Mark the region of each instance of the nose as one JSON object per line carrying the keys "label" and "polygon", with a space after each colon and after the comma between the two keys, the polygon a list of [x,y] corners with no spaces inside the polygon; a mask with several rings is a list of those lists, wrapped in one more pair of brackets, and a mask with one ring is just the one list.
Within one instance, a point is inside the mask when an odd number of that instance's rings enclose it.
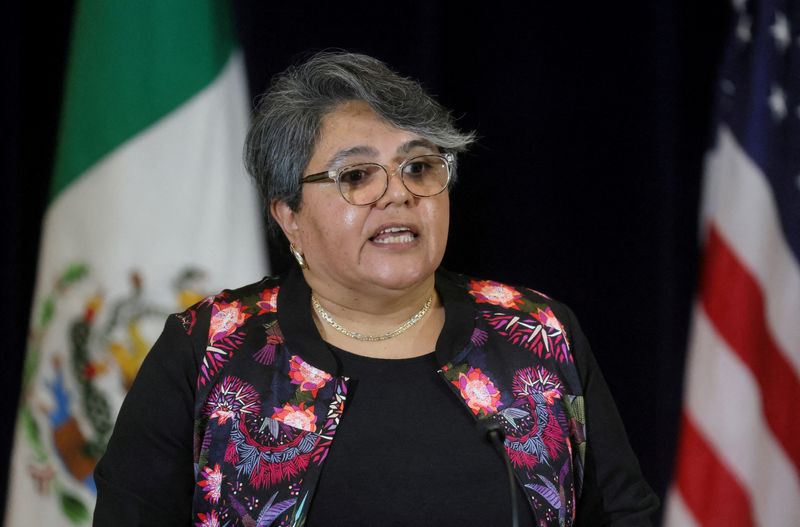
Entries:
{"label": "nose", "polygon": [[376,206],[380,208],[384,208],[392,204],[408,204],[412,202],[415,197],[406,187],[402,180],[401,172],[396,169],[394,170],[387,170],[388,177],[387,188],[383,196],[376,202]]}

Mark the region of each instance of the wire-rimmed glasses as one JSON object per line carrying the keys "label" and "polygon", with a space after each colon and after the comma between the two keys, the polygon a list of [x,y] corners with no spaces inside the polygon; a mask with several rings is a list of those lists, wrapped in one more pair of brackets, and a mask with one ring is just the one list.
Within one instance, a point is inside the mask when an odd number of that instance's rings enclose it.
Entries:
{"label": "wire-rimmed glasses", "polygon": [[[365,206],[376,202],[383,197],[388,187],[389,173],[386,167],[377,163],[360,163],[309,175],[302,178],[300,183],[312,183],[329,179],[335,181],[343,198],[352,205]],[[396,169],[405,188],[412,194],[419,197],[430,197],[443,192],[449,184],[454,156],[448,152],[444,154],[429,154],[412,157],[404,161]]]}

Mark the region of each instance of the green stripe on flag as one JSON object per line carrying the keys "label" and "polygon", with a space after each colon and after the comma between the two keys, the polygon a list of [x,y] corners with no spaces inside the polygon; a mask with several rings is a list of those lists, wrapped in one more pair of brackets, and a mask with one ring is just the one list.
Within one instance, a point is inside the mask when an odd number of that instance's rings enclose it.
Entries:
{"label": "green stripe on flag", "polygon": [[95,163],[118,146],[182,104],[216,77],[234,47],[234,37],[228,2],[221,0],[149,0],[144,2],[120,0],[80,0],[77,4],[54,171],[50,194],[51,200]]}

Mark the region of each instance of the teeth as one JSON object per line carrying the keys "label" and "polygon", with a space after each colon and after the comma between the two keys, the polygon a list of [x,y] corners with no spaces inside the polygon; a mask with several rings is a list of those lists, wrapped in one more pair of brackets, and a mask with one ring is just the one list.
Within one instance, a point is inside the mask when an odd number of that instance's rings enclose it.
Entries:
{"label": "teeth", "polygon": [[410,243],[417,237],[410,228],[405,226],[395,226],[383,229],[375,234],[371,239],[376,243],[387,244]]}
{"label": "teeth", "polygon": [[390,227],[379,232],[378,234],[391,233],[399,232],[410,231],[410,229],[406,227]]}
{"label": "teeth", "polygon": [[399,243],[408,243],[414,240],[414,236],[409,231],[409,233],[397,236],[390,236],[378,238],[373,241],[376,243],[384,244]]}

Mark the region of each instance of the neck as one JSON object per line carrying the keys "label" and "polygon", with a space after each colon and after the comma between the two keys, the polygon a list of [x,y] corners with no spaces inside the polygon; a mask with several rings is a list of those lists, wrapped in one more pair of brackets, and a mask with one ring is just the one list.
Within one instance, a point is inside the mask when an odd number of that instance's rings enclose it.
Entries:
{"label": "neck", "polygon": [[310,273],[304,271],[304,276],[313,293],[319,301],[323,308],[343,323],[347,319],[359,324],[373,325],[374,324],[391,326],[393,322],[401,323],[420,309],[429,297],[435,294],[435,281],[433,275],[410,287],[398,290],[377,287],[367,288],[353,288],[318,279]]}
{"label": "neck", "polygon": [[340,325],[352,332],[376,336],[395,330],[421,310],[428,299],[432,297],[431,307],[418,322],[401,333],[388,339],[374,342],[355,339],[344,334],[325,321],[312,309],[314,321],[323,339],[337,346],[357,354],[376,357],[396,358],[420,355],[433,350],[444,320],[444,311],[435,290],[433,276],[414,286],[400,291],[396,290],[366,292],[336,287],[324,282],[316,283],[313,277],[305,276],[319,304]]}

